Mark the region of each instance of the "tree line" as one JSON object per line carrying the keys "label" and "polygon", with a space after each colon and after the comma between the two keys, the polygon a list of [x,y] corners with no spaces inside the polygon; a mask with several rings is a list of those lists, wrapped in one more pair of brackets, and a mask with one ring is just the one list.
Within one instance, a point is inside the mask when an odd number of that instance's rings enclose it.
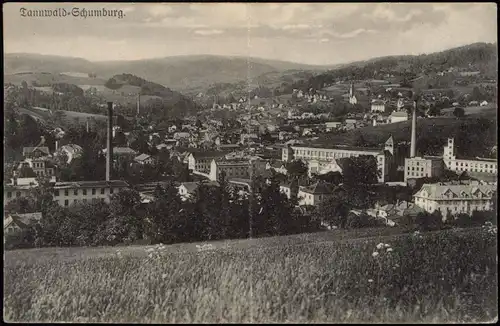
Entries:
{"label": "tree line", "polygon": [[179,195],[177,185],[172,180],[157,186],[153,194],[154,202],[143,204],[138,190],[127,189],[111,196],[110,203],[83,203],[64,208],[53,201],[51,188],[43,183],[28,196],[15,199],[6,206],[6,212],[15,211],[19,213],[42,212],[42,220],[32,227],[7,235],[7,248],[58,246],[82,246],[113,245],[143,241],[151,243],[171,243],[282,235],[317,230],[317,226],[295,209],[295,203],[280,192],[279,185],[274,179],[267,182],[259,178],[253,179],[251,192],[242,192],[232,187],[222,175],[217,186],[200,181],[194,194],[184,202]]}

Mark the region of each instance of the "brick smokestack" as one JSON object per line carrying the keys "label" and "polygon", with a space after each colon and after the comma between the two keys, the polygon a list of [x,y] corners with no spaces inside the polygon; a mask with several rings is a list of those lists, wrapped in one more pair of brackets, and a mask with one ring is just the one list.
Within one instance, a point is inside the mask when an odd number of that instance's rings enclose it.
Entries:
{"label": "brick smokestack", "polygon": [[112,176],[113,153],[112,135],[113,131],[113,102],[108,102],[108,109],[107,140],[106,166],[106,181],[110,181]]}
{"label": "brick smokestack", "polygon": [[412,158],[416,156],[416,126],[417,116],[416,112],[417,108],[417,102],[415,98],[413,105],[412,119],[411,130],[411,142],[410,157]]}

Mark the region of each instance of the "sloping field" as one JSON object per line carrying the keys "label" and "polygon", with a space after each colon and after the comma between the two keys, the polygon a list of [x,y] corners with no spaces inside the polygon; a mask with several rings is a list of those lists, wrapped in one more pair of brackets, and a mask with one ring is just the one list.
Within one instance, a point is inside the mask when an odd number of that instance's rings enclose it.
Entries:
{"label": "sloping field", "polygon": [[[86,322],[198,323],[249,322],[454,322],[494,321],[497,316],[497,269],[496,236],[491,229],[478,229],[442,231],[420,235],[412,234],[389,237],[336,239],[296,242],[301,236],[284,237],[216,243],[199,250],[194,243],[176,246],[136,247],[134,255],[129,248],[108,248],[107,254],[85,256],[86,248],[70,260],[64,258],[64,249],[49,249],[6,252],[4,267],[4,318],[11,322],[45,321]],[[240,245],[261,241],[271,241],[266,245]],[[316,238],[307,234],[309,240]]]}
{"label": "sloping field", "polygon": [[[357,133],[361,133],[364,139],[374,143],[383,144],[391,134],[396,141],[410,141],[411,137],[411,120],[407,121],[389,124],[373,126],[368,126],[343,133],[337,134],[322,134],[315,143],[327,145],[338,144],[348,144],[354,138]],[[469,119],[461,119],[440,117],[434,118],[418,118],[417,125],[417,135],[433,133],[438,137],[445,139],[450,135],[456,134],[458,128],[462,123],[470,121]],[[476,118],[483,115],[472,114],[471,112],[472,117]],[[486,110],[482,112],[492,112]]]}
{"label": "sloping field", "polygon": [[42,87],[49,86],[55,83],[65,83],[79,85],[104,85],[105,80],[100,78],[96,78],[70,76],[62,74],[44,73],[37,72],[37,73],[28,72],[24,73],[8,74],[4,75],[4,83],[10,83],[18,85],[21,85],[22,81],[26,81],[28,85],[32,85],[32,82],[36,82]]}

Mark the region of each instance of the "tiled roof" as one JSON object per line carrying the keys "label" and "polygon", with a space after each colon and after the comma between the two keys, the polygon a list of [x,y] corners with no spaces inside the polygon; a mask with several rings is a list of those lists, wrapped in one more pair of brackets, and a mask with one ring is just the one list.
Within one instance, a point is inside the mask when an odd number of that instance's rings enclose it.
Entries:
{"label": "tiled roof", "polygon": [[74,144],[68,144],[63,146],[62,146],[57,150],[60,151],[66,151],[73,154],[76,153],[81,152],[79,153],[83,152],[83,150],[81,146]]}
{"label": "tiled roof", "polygon": [[278,169],[285,165],[283,161],[279,160],[275,160],[277,161],[270,162],[271,167],[275,168],[279,168]]}
{"label": "tiled roof", "polygon": [[292,145],[292,148],[302,148],[300,149],[307,148],[328,149],[333,149],[351,151],[369,152],[371,153],[376,152],[380,152],[380,148],[370,147],[360,147],[350,146],[332,145],[312,144],[308,144],[306,145]]}
{"label": "tiled roof", "polygon": [[300,190],[307,193],[314,194],[332,194],[336,187],[334,185],[327,183],[323,181],[319,181],[314,184],[306,187],[300,187]]}
{"label": "tiled roof", "polygon": [[222,157],[227,154],[227,151],[193,151],[191,153],[195,159],[206,159],[217,158]]}
{"label": "tiled roof", "polygon": [[399,111],[393,111],[391,114],[392,117],[406,117],[407,119],[408,115],[407,112]]}
{"label": "tiled roof", "polygon": [[108,181],[102,180],[104,181],[88,181],[66,182],[56,182],[53,189],[65,189],[82,188],[105,187],[126,187],[130,186],[125,181],[121,180],[112,180]]}
{"label": "tiled roof", "polygon": [[[413,196],[418,197],[422,197],[437,200],[462,199],[470,199],[476,198],[477,192],[480,191],[485,198],[490,198],[492,193],[496,190],[496,185],[486,184],[438,184],[424,184],[420,190]],[[448,192],[451,196],[449,197],[445,196]],[[424,192],[426,193],[426,196],[423,196]],[[490,192],[490,195],[487,194]]]}
{"label": "tiled roof", "polygon": [[[113,151],[113,155],[127,154],[134,155],[138,153],[134,150],[128,147],[114,147],[112,151]],[[102,151],[105,153],[107,152],[107,148],[106,148]]]}
{"label": "tiled roof", "polygon": [[151,156],[147,154],[140,154],[140,155],[134,158],[134,160],[139,161],[143,161],[150,158]]}
{"label": "tiled roof", "polygon": [[[188,193],[191,193],[195,191],[198,187],[200,183],[198,182],[183,182],[181,185],[185,187],[187,189]],[[208,182],[205,182],[203,183],[209,186],[217,186],[220,184],[216,181],[212,181]]]}
{"label": "tiled roof", "polygon": [[35,212],[37,213],[16,214],[12,214],[7,217],[4,221],[4,229],[8,227],[14,223],[23,228],[29,226],[29,225],[41,220],[42,216],[42,212]]}
{"label": "tiled roof", "polygon": [[50,153],[48,147],[44,146],[40,146],[42,147],[23,147],[23,154],[31,153],[32,152],[36,149],[41,151],[47,154],[49,154]]}

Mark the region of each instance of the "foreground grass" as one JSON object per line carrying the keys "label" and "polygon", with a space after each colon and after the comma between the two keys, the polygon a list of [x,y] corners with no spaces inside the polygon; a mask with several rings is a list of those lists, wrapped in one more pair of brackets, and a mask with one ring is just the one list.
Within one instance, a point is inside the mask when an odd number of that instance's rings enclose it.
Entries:
{"label": "foreground grass", "polygon": [[[419,236],[403,235],[382,239],[392,248],[375,249],[381,238],[369,238],[345,241],[323,241],[292,244],[287,238],[272,238],[270,246],[263,246],[233,247],[214,245],[218,249],[201,252],[188,251],[177,252],[170,247],[151,248],[145,255],[135,255],[123,249],[124,254],[110,253],[101,257],[85,257],[69,260],[52,258],[27,261],[5,260],[4,317],[7,321],[128,322],[319,322],[454,322],[493,321],[497,316],[497,270],[496,237],[482,229],[458,231],[446,231]],[[7,252],[15,256],[21,252]],[[277,245],[281,239],[284,245]]]}

